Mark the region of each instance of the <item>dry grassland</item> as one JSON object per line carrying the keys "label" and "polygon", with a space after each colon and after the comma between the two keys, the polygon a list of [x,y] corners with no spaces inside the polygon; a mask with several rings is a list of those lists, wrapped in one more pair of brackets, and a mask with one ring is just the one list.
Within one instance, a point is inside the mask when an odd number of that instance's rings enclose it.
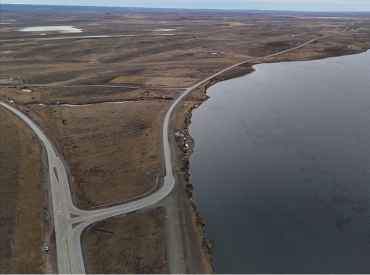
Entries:
{"label": "dry grassland", "polygon": [[54,105],[43,107],[32,104],[27,106],[35,120],[42,123],[53,135],[62,149],[62,153],[67,161],[71,170],[74,187],[76,191],[78,206],[84,208],[117,202],[140,195],[149,191],[155,186],[157,174],[162,172],[161,163],[159,156],[159,137],[158,130],[161,124],[161,119],[168,102],[159,100],[152,100],[148,101],[134,101],[122,103],[104,103],[75,107]]}
{"label": "dry grassland", "polygon": [[45,236],[44,211],[46,194],[42,187],[43,177],[41,170],[40,149],[37,145],[36,137],[28,127],[10,112],[0,108],[0,179],[1,183],[0,188],[0,199],[1,203],[0,214],[0,273],[44,273],[45,269],[44,234]]}
{"label": "dry grassland", "polygon": [[168,274],[167,255],[165,240],[165,212],[162,207],[142,213],[132,214],[103,221],[93,225],[86,229],[84,236],[88,251],[88,256],[92,266],[92,273],[97,274]]}
{"label": "dry grassland", "polygon": [[[35,88],[32,93],[26,93],[14,88],[2,88],[1,93],[7,97],[17,97],[18,107],[32,117],[44,130],[67,161],[71,170],[74,188],[76,192],[78,207],[87,208],[122,201],[145,193],[152,189],[156,183],[157,175],[162,172],[162,164],[159,158],[159,130],[164,112],[169,105],[171,99],[175,97],[176,92],[156,90],[150,90],[115,88],[83,88],[61,88],[49,87],[47,88]],[[62,103],[92,105],[86,106],[63,106]],[[100,102],[112,102],[129,101],[124,103],[99,103]],[[48,105],[43,107],[40,103]]]}
{"label": "dry grassland", "polygon": [[[163,10],[155,12],[143,9],[129,10],[121,9],[97,8],[86,11],[68,8],[62,8],[55,10],[39,7],[29,7],[33,12],[26,13],[19,9],[3,9],[4,20],[17,19],[17,24],[10,24],[2,28],[2,39],[11,41],[1,42],[0,58],[3,64],[0,70],[2,77],[20,77],[26,85],[41,84],[67,85],[72,84],[128,84],[152,87],[156,85],[166,87],[184,87],[203,79],[215,72],[233,64],[256,57],[260,57],[296,46],[314,38],[338,32],[355,21],[355,26],[347,33],[337,38],[324,40],[315,46],[304,58],[315,59],[330,56],[349,54],[364,51],[370,47],[369,35],[370,21],[368,14],[338,14],[339,18],[318,18],[313,14],[302,13],[266,12],[183,11],[173,12]],[[82,33],[67,36],[100,35],[136,35],[131,37],[84,39],[50,40],[35,40],[40,38],[38,33],[19,32],[20,27],[50,25],[60,22],[83,29]],[[67,35],[50,33],[42,38],[59,38]],[[169,32],[156,32],[155,29],[175,29]]]}

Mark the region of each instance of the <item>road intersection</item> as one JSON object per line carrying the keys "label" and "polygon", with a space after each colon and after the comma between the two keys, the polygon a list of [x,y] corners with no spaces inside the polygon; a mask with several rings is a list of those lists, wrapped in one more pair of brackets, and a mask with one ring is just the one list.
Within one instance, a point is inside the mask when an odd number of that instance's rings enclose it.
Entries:
{"label": "road intersection", "polygon": [[[94,210],[81,210],[74,206],[71,195],[66,168],[57,151],[42,129],[26,115],[22,112],[6,103],[0,101],[0,105],[18,115],[35,133],[46,149],[48,160],[49,175],[51,188],[54,222],[58,263],[58,272],[64,274],[71,273],[85,274],[85,268],[82,254],[81,243],[81,233],[88,225],[111,217],[128,213],[141,209],[154,204],[165,198],[172,190],[175,184],[175,179],[173,175],[173,164],[170,147],[173,138],[169,132],[170,116],[175,108],[187,94],[213,78],[233,68],[246,63],[251,63],[260,60],[272,57],[301,48],[315,41],[345,32],[355,23],[352,24],[340,32],[311,40],[299,46],[274,54],[241,62],[231,66],[185,89],[172,103],[168,109],[164,119],[163,128],[163,152],[165,167],[165,173],[164,182],[161,188],[156,192],[144,198],[135,201],[112,207]],[[176,270],[171,270],[171,273],[177,273]]]}

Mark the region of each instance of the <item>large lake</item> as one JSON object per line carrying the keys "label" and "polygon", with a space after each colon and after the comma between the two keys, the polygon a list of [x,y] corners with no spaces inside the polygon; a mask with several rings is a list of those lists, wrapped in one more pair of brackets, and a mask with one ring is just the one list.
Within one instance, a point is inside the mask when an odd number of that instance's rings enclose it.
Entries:
{"label": "large lake", "polygon": [[256,72],[243,77],[219,83],[208,89],[207,93],[211,98],[194,111],[189,131],[195,142],[195,149],[190,158],[190,180],[194,187],[194,197],[200,212],[206,223],[206,232],[215,245],[211,251],[217,273],[370,273],[370,51],[361,54],[313,61],[255,65]]}

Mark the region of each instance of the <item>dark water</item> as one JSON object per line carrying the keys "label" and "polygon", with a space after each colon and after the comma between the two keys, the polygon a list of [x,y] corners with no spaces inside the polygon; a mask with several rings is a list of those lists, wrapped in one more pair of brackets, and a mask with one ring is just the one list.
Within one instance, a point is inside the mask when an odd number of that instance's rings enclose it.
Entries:
{"label": "dark water", "polygon": [[254,74],[217,84],[208,90],[210,99],[193,112],[190,133],[195,140],[195,150],[190,159],[190,180],[194,186],[194,197],[200,212],[206,223],[206,233],[214,243],[212,251],[216,273],[370,273],[370,51],[362,54],[315,61],[257,65]]}

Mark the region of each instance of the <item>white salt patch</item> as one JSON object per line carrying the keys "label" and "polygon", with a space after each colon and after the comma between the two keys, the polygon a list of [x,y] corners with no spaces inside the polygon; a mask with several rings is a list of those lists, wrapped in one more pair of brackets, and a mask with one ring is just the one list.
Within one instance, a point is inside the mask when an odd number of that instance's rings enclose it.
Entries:
{"label": "white salt patch", "polygon": [[30,27],[21,29],[18,31],[27,32],[37,32],[52,31],[56,31],[60,33],[81,33],[82,31],[82,29],[78,29],[73,26],[45,26],[41,27]]}
{"label": "white salt patch", "polygon": [[173,31],[177,29],[156,29],[153,31],[164,32]]}
{"label": "white salt patch", "polygon": [[44,107],[47,105],[41,104],[38,105]]}
{"label": "white salt patch", "polygon": [[214,52],[210,54],[215,55],[216,55],[220,53]]}
{"label": "white salt patch", "polygon": [[100,35],[98,36],[82,36],[68,37],[64,37],[48,38],[40,38],[37,40],[59,40],[70,39],[87,38],[108,38],[111,36],[104,35]]}
{"label": "white salt patch", "polygon": [[117,102],[104,102],[107,103],[126,103],[131,101],[119,101]]}
{"label": "white salt patch", "polygon": [[91,104],[80,105],[74,104],[61,104],[61,106],[75,107],[88,106],[93,105]]}
{"label": "white salt patch", "polygon": [[9,102],[13,103],[15,101],[11,100]]}
{"label": "white salt patch", "polygon": [[39,34],[43,36],[48,34],[45,33],[41,33],[43,34]]}
{"label": "white salt patch", "polygon": [[22,89],[22,91],[31,93],[32,91],[33,90],[27,89]]}
{"label": "white salt patch", "polygon": [[[65,37],[47,38],[40,38],[37,40],[56,40],[71,39],[88,38],[86,39],[93,38],[111,38],[128,37],[134,37],[137,35],[121,35],[113,36],[103,35],[100,35],[96,36],[83,36]],[[4,40],[0,40],[1,41],[6,41]]]}
{"label": "white salt patch", "polygon": [[[111,38],[130,37],[135,37],[138,35],[121,35],[113,36],[103,35],[100,35],[96,36],[78,36],[68,37],[64,37],[40,38],[33,38],[35,39],[30,38],[33,40],[56,40],[73,39],[78,39],[83,38],[81,39],[99,38]],[[24,41],[24,39],[19,39],[15,40],[0,40],[0,42],[17,41]]]}

